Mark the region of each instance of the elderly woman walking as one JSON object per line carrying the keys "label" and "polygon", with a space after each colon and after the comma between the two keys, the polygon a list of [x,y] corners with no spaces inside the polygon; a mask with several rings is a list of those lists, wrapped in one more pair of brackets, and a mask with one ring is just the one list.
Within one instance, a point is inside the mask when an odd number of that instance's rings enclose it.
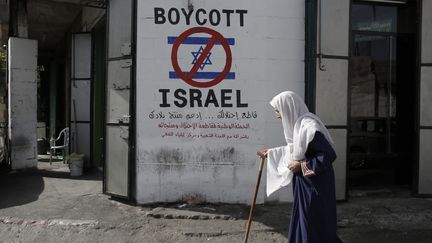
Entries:
{"label": "elderly woman walking", "polygon": [[292,91],[285,91],[274,97],[270,103],[274,109],[278,118],[282,120],[285,138],[287,145],[281,147],[261,150],[259,155],[268,157],[267,168],[267,195],[292,182],[294,200],[292,208],[288,240],[289,243],[337,243],[341,242],[336,233],[336,209],[334,172],[332,164],[336,157],[335,151],[332,146],[333,141],[328,131],[320,119],[309,111],[302,99]]}

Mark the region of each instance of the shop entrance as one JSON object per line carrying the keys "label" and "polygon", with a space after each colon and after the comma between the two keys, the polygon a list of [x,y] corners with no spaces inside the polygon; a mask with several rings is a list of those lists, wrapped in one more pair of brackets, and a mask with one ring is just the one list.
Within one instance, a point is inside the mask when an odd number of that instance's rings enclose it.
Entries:
{"label": "shop entrance", "polygon": [[348,180],[349,188],[364,188],[373,189],[396,186],[411,186],[413,175],[415,139],[415,116],[417,108],[415,90],[417,84],[416,69],[417,36],[416,31],[416,5],[412,3],[394,4],[363,2],[357,2],[352,5],[351,34],[349,99],[349,117]]}

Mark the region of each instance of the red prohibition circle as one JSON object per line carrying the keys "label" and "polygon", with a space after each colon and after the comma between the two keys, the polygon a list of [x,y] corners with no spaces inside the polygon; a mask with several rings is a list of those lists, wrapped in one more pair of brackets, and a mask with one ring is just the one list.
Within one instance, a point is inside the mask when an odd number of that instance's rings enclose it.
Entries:
{"label": "red prohibition circle", "polygon": [[[184,32],[177,38],[173,45],[171,56],[172,64],[177,76],[188,84],[195,87],[202,88],[206,88],[214,86],[221,82],[228,74],[230,70],[232,62],[232,55],[231,50],[228,43],[224,37],[218,32],[212,29],[204,27],[194,27],[189,29]],[[195,34],[198,33],[205,33],[210,35],[211,37],[209,41],[198,59],[192,68],[188,73],[184,73],[181,69],[178,62],[178,49],[185,39],[191,35]],[[192,79],[196,73],[199,67],[203,62],[209,52],[213,47],[218,40],[225,51],[226,55],[226,63],[224,68],[220,74],[214,79],[210,81],[206,82],[198,82]]]}

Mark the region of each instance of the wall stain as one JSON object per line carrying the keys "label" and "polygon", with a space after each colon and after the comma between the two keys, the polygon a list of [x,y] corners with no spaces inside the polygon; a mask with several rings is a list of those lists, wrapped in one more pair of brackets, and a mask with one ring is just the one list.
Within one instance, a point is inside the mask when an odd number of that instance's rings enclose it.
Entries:
{"label": "wall stain", "polygon": [[208,163],[215,164],[224,163],[222,164],[230,163],[234,164],[239,160],[240,154],[236,151],[234,147],[229,147],[217,149],[210,148],[206,147],[207,148],[197,148],[193,150],[188,149],[172,148],[161,148],[156,150],[144,151],[140,157],[140,160],[144,162],[156,163],[168,165],[178,165],[188,163],[198,164],[203,163],[207,164]]}
{"label": "wall stain", "polygon": [[214,163],[221,162],[231,162],[235,163],[235,162],[237,158],[237,153],[234,147],[226,147],[228,148],[220,149],[216,149],[216,150],[208,148],[206,150],[198,159],[199,161],[206,162],[210,162]]}
{"label": "wall stain", "polygon": [[184,158],[183,153],[179,150],[181,149],[171,149],[161,148],[155,155],[155,159],[158,163],[165,164],[180,163],[184,163]]}
{"label": "wall stain", "polygon": [[142,164],[150,163],[154,165],[155,172],[160,175],[170,171],[176,171],[182,174],[178,175],[182,177],[183,170],[188,167],[193,166],[195,170],[208,170],[205,168],[213,167],[212,177],[215,179],[219,177],[220,172],[217,167],[224,166],[231,166],[235,167],[236,164],[243,163],[241,154],[232,146],[220,148],[200,147],[192,149],[174,148],[160,148],[144,151],[140,154],[139,159]]}
{"label": "wall stain", "polygon": [[28,138],[24,136],[19,136],[12,139],[12,144],[15,146],[27,146],[31,145],[31,144]]}

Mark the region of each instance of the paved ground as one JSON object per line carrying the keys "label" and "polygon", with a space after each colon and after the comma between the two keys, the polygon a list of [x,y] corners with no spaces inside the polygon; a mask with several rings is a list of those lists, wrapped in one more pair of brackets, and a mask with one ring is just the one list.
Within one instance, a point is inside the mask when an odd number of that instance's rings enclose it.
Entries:
{"label": "paved ground", "polygon": [[[100,175],[96,173],[88,174],[78,178],[70,178],[68,170],[60,161],[51,166],[46,163],[40,163],[40,170],[0,174],[0,242],[165,242],[242,242],[248,207],[243,205],[194,205],[183,203],[167,205],[148,205],[144,207],[130,205],[112,199],[101,192],[102,184]],[[351,192],[352,196],[348,202],[338,203],[338,232],[343,242],[384,242],[432,242],[432,199],[413,198],[405,191],[382,190],[374,192]],[[258,206],[253,223],[253,228],[249,242],[286,242],[290,204]]]}

